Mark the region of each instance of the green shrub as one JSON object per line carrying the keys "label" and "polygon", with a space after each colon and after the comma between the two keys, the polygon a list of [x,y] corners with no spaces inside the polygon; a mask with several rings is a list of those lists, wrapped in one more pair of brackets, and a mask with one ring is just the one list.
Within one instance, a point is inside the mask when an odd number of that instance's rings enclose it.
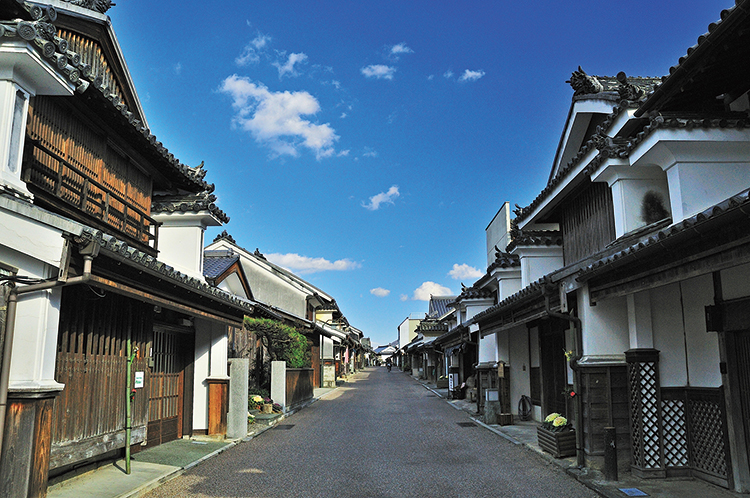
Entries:
{"label": "green shrub", "polygon": [[260,338],[268,352],[272,361],[286,361],[288,368],[303,368],[311,366],[311,356],[308,339],[295,328],[274,320],[245,317],[244,324],[246,329],[256,334]]}

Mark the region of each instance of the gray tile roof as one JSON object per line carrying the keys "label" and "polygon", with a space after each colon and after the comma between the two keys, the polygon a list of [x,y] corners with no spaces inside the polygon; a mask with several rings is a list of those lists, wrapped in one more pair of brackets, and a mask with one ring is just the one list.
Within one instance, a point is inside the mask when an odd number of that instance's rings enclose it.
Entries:
{"label": "gray tile roof", "polygon": [[448,304],[454,302],[457,296],[431,296],[427,316],[431,318],[438,318],[443,316],[451,311],[448,307]]}
{"label": "gray tile roof", "polygon": [[203,256],[203,274],[208,279],[214,279],[218,277],[239,260],[239,255],[230,250],[218,250],[214,251],[204,251]]}

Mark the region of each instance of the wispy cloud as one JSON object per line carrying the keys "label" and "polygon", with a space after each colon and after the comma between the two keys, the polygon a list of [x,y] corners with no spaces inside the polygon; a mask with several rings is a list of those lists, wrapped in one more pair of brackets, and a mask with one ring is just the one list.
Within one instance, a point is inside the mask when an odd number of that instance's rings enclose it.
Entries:
{"label": "wispy cloud", "polygon": [[365,157],[377,157],[378,155],[377,151],[369,147],[365,147],[362,155]]}
{"label": "wispy cloud", "polygon": [[404,43],[402,42],[391,47],[390,51],[390,55],[397,60],[400,55],[412,53],[415,52]]}
{"label": "wispy cloud", "polygon": [[456,280],[467,279],[478,279],[484,275],[481,271],[467,264],[454,264],[452,270],[447,274],[451,277]]}
{"label": "wispy cloud", "polygon": [[409,300],[409,296],[405,294],[401,294],[400,297],[400,301],[404,302]]}
{"label": "wispy cloud", "polygon": [[176,75],[180,75],[182,70],[182,64],[181,62],[177,62],[173,67],[174,71]]}
{"label": "wispy cloud", "polygon": [[285,63],[275,62],[273,64],[278,70],[280,79],[285,76],[298,76],[298,73],[295,69],[295,65],[304,63],[308,58],[307,54],[301,53],[291,53],[288,57]]}
{"label": "wispy cloud", "polygon": [[400,196],[399,189],[397,185],[393,185],[387,192],[382,192],[376,195],[369,198],[369,203],[362,203],[362,206],[369,210],[373,211],[379,209],[382,204],[394,204],[394,199]]}
{"label": "wispy cloud", "polygon": [[459,79],[460,82],[467,82],[467,81],[471,82],[476,81],[481,78],[487,74],[482,70],[472,70],[466,69]]}
{"label": "wispy cloud", "polygon": [[370,290],[370,293],[378,297],[385,297],[389,295],[390,294],[390,290],[379,287]]}
{"label": "wispy cloud", "polygon": [[368,78],[372,78],[392,80],[393,79],[396,68],[391,66],[383,65],[377,64],[379,65],[370,65],[362,68],[361,73]]}
{"label": "wispy cloud", "polygon": [[412,300],[429,301],[431,296],[441,296],[452,295],[451,290],[448,288],[431,281],[426,281],[414,291]]}
{"label": "wispy cloud", "polygon": [[453,71],[452,70],[448,70],[443,73],[443,77],[447,79],[451,79],[454,75]]}
{"label": "wispy cloud", "polygon": [[320,104],[309,92],[273,92],[260,83],[253,83],[248,78],[232,75],[223,81],[219,90],[233,97],[233,106],[236,111],[234,122],[242,129],[251,133],[257,142],[269,147],[276,155],[299,156],[299,147],[304,147],[314,152],[318,159],[332,156],[335,152],[333,145],[339,138],[334,129],[328,124],[315,124],[302,117],[314,115],[320,111]]}
{"label": "wispy cloud", "polygon": [[333,262],[321,257],[316,258],[312,258],[294,253],[283,254],[275,253],[270,254],[264,254],[266,258],[273,263],[296,273],[303,274],[307,274],[325,271],[344,271],[353,270],[361,267],[360,263],[347,259],[337,260]]}
{"label": "wispy cloud", "polygon": [[258,33],[256,37],[247,44],[240,55],[235,59],[235,63],[240,66],[246,66],[260,62],[260,55],[271,40],[271,37],[260,33]]}

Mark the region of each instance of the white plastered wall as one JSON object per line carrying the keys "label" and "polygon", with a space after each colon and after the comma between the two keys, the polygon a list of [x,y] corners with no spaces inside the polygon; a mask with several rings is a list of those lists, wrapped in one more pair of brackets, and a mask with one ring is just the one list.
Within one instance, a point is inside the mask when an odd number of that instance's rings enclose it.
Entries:
{"label": "white plastered wall", "polygon": [[[529,334],[525,326],[519,326],[503,333],[506,337],[498,336],[498,342],[507,344],[507,362],[509,363],[510,385],[510,397],[511,413],[518,415],[518,402],[522,395],[530,395],[530,365]],[[501,354],[500,359],[506,360]],[[536,414],[537,420],[540,414]]]}
{"label": "white plastered wall", "polygon": [[667,176],[673,222],[677,223],[721,202],[745,189],[750,183],[750,131],[744,129],[714,128],[695,128],[693,129],[663,129],[655,131],[631,153],[630,159],[632,166],[658,166],[666,172]]}
{"label": "white plastered wall", "polygon": [[723,299],[726,300],[736,299],[750,296],[750,264],[746,264],[726,270],[721,272]]}
{"label": "white plastered wall", "polygon": [[652,303],[652,319],[654,335],[654,347],[660,351],[659,366],[661,387],[679,387],[689,385],[699,387],[718,387],[722,384],[719,368],[719,353],[717,334],[706,332],[704,312],[704,307],[713,302],[713,292],[712,279],[710,274],[658,288],[651,291]]}
{"label": "white plastered wall", "polygon": [[[9,388],[13,391],[59,390],[63,386],[54,381],[61,289],[51,290],[20,295],[18,300],[12,356]],[[63,246],[63,239],[60,231],[17,214],[0,209],[0,261],[18,269],[18,274],[35,278],[47,279],[57,275]]]}
{"label": "white plastered wall", "polygon": [[195,329],[194,397],[193,412],[193,430],[204,430],[208,428],[208,385],[206,381],[208,378],[217,379],[228,379],[227,370],[227,340],[226,325],[212,321],[195,319],[194,323]]}
{"label": "white plastered wall", "polygon": [[578,301],[580,303],[583,344],[583,356],[610,356],[614,354],[623,354],[630,346],[629,335],[627,302],[625,297],[614,298],[597,302],[595,306],[589,306],[588,285],[579,290]]}

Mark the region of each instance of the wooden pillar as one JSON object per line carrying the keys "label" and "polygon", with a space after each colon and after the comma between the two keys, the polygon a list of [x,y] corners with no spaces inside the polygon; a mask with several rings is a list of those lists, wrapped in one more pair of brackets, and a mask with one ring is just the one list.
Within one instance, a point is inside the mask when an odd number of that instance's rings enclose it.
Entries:
{"label": "wooden pillar", "polygon": [[34,498],[46,496],[50,457],[52,414],[54,399],[59,392],[37,393],[28,396],[9,393],[5,430],[0,467],[0,496],[8,498]]}
{"label": "wooden pillar", "polygon": [[229,379],[222,379],[208,378],[206,381],[208,385],[209,402],[208,421],[208,435],[226,435],[227,427],[228,397],[228,387]]}

